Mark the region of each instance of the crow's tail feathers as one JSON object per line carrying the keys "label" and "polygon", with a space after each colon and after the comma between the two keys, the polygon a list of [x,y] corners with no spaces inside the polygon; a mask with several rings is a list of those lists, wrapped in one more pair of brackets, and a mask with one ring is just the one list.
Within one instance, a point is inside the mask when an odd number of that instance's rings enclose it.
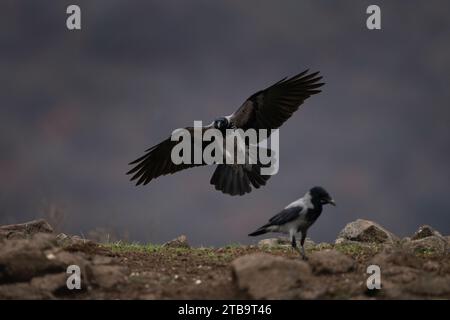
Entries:
{"label": "crow's tail feathers", "polygon": [[266,229],[265,225],[264,227],[262,227],[255,231],[247,235],[250,236],[256,236],[264,234],[268,232],[270,232]]}
{"label": "crow's tail feathers", "polygon": [[226,194],[235,195],[243,195],[252,191],[251,185],[255,188],[259,188],[264,185],[270,177],[270,175],[261,175],[261,165],[253,165],[249,168],[243,165],[233,165],[219,164],[216,169],[210,181],[210,183],[214,185],[216,190],[219,190]]}

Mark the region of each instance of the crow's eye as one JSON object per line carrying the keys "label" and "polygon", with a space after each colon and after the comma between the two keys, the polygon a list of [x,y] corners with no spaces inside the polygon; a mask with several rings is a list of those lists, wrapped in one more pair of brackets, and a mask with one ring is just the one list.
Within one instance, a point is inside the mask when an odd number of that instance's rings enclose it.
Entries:
{"label": "crow's eye", "polygon": [[227,120],[225,119],[219,119],[221,120],[216,120],[215,123],[215,127],[219,129],[223,129],[227,128]]}

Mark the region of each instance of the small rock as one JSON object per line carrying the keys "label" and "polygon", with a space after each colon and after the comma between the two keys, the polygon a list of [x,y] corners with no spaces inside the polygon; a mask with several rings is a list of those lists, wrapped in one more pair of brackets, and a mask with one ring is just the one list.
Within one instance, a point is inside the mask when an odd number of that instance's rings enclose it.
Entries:
{"label": "small rock", "polygon": [[332,249],[333,247],[333,245],[329,243],[323,242],[322,242],[318,244],[314,247],[319,250]]}
{"label": "small rock", "polygon": [[299,260],[293,260],[266,254],[257,253],[240,257],[234,260],[231,264],[234,278],[239,288],[248,292],[251,297],[255,299],[289,299],[300,293],[295,289],[302,288],[305,295],[311,291],[308,282],[311,278],[311,272],[307,263]]}
{"label": "small rock", "polygon": [[63,233],[59,233],[56,237],[58,241],[64,241],[70,238],[69,237],[69,236]]}
{"label": "small rock", "polygon": [[[262,248],[263,247],[269,248],[284,247],[290,247],[292,246],[291,242],[288,238],[284,237],[280,237],[276,238],[273,238],[263,239],[258,242],[258,247]],[[305,240],[304,247],[308,250],[314,248],[316,244],[310,238],[306,238]],[[298,238],[297,241],[297,246],[299,247],[301,246],[301,242]]]}
{"label": "small rock", "polygon": [[76,235],[74,236],[69,236],[63,233],[61,233],[56,236],[58,244],[58,245],[66,247],[74,245],[83,245],[87,244],[89,245],[93,244],[93,241],[86,239]]}
{"label": "small rock", "polygon": [[163,247],[180,248],[190,248],[190,247],[187,241],[187,237],[184,235],[180,235],[180,236],[174,239],[163,244]]}
{"label": "small rock", "polygon": [[265,247],[269,248],[278,247],[280,246],[279,239],[277,238],[270,238],[266,239],[263,239],[258,242],[258,247]]}
{"label": "small rock", "polygon": [[432,226],[426,225],[422,225],[411,238],[411,240],[415,240],[422,239],[427,237],[434,236],[442,237],[442,235],[431,227]]}
{"label": "small rock", "polygon": [[394,243],[398,241],[398,237],[393,234],[382,227],[378,224],[368,220],[358,219],[346,225],[342,231],[340,232],[336,243],[340,243],[345,240],[349,240],[361,242],[384,243]]}
{"label": "small rock", "polygon": [[51,252],[50,252],[46,254],[46,258],[50,260],[53,260],[57,257]]}
{"label": "small rock", "polygon": [[325,249],[325,250],[314,252],[310,255],[308,261],[311,266],[314,273],[317,274],[333,274],[349,272],[354,268],[355,264],[353,260],[349,257],[342,253],[335,250]]}
{"label": "small rock", "polygon": [[91,240],[83,238],[79,236],[75,235],[75,236],[70,237],[70,244],[73,245],[77,245],[92,244],[93,242]]}

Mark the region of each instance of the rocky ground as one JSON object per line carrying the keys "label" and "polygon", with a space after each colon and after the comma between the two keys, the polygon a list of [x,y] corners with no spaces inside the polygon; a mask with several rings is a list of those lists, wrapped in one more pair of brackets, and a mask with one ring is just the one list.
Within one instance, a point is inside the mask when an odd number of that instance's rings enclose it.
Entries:
{"label": "rocky ground", "polygon": [[[0,227],[0,299],[217,299],[429,299],[450,299],[450,239],[428,226],[423,226],[411,237],[400,239],[376,223],[365,220],[357,220],[348,224],[340,233],[334,244],[322,243],[316,244],[309,239],[305,246],[309,259],[305,261],[300,260],[297,253],[292,250],[285,238],[262,239],[257,246],[232,245],[220,248],[190,248],[186,238],[182,236],[163,245],[145,245],[121,243],[100,244],[74,236],[54,233],[51,226],[42,220],[27,223]],[[368,265],[379,265],[381,272],[381,290],[367,290],[366,280],[370,275],[366,273]],[[78,265],[81,272],[81,289],[68,290],[66,281],[71,275],[66,272],[69,265]]]}

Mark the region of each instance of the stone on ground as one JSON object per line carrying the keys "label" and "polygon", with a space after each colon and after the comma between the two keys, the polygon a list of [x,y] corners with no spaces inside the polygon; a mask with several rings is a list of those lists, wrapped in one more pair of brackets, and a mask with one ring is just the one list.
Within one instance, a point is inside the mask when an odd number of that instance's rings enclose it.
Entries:
{"label": "stone on ground", "polygon": [[314,273],[317,274],[335,274],[348,272],[354,269],[355,263],[352,259],[344,254],[333,249],[325,249],[325,250],[314,252],[308,256],[308,261],[311,266]]}
{"label": "stone on ground", "polygon": [[397,242],[399,238],[378,224],[369,220],[357,219],[357,220],[347,224],[341,232],[340,232],[336,243],[341,243],[347,240],[360,242],[377,243],[385,243],[392,244]]}
{"label": "stone on ground", "polygon": [[303,295],[311,294],[311,271],[307,263],[299,260],[295,260],[274,256],[269,254],[257,253],[239,257],[232,262],[232,269],[235,281],[240,289],[246,291],[253,299],[287,299],[297,297],[299,293],[299,289],[303,289]]}

